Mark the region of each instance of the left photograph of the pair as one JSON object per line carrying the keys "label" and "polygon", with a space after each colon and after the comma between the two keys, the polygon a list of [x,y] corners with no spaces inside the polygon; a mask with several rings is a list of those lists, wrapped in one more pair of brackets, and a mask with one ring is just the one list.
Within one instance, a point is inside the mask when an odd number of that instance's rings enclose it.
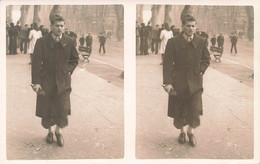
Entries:
{"label": "left photograph of the pair", "polygon": [[124,157],[124,30],[124,5],[6,5],[6,102],[6,150],[7,160],[83,159],[116,159]]}

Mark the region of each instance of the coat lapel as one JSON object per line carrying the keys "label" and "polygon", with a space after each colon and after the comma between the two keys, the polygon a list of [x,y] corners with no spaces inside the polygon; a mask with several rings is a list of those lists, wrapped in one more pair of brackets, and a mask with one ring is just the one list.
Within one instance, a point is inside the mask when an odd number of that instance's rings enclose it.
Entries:
{"label": "coat lapel", "polygon": [[61,38],[60,42],[63,48],[68,44],[69,40],[69,38],[65,35],[63,34],[62,38]]}
{"label": "coat lapel", "polygon": [[194,34],[194,37],[192,41],[191,42],[195,49],[197,47],[199,39],[198,40],[198,35],[196,34]]}
{"label": "coat lapel", "polygon": [[187,48],[188,43],[183,36],[183,33],[181,33],[178,35],[178,39],[181,47],[183,48]]}
{"label": "coat lapel", "polygon": [[55,43],[56,43],[54,39],[52,38],[51,33],[51,32],[47,35],[48,45],[51,47],[49,48],[54,48],[55,47]]}

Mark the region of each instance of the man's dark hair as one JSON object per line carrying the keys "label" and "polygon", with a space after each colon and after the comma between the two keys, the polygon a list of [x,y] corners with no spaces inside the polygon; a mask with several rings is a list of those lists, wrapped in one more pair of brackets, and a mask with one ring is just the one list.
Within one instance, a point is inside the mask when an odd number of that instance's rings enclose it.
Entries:
{"label": "man's dark hair", "polygon": [[64,18],[62,16],[58,15],[55,15],[51,16],[50,20],[52,25],[57,21],[64,21],[65,22]]}
{"label": "man's dark hair", "polygon": [[196,19],[192,16],[190,15],[186,15],[182,21],[182,25],[185,25],[186,21],[187,22],[195,21],[196,23]]}

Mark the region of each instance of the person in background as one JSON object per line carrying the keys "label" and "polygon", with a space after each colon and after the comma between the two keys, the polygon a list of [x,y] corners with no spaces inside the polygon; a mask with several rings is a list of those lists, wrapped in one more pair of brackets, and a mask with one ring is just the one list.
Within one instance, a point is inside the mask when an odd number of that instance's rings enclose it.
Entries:
{"label": "person in background", "polygon": [[148,37],[149,33],[147,28],[146,27],[144,23],[141,23],[140,34],[140,42],[141,40],[140,47],[140,54],[143,55],[148,55]]}
{"label": "person in background", "polygon": [[140,24],[139,26],[138,22],[136,22],[136,55],[139,55],[140,53]]}
{"label": "person in background", "polygon": [[9,39],[10,41],[9,36],[10,24],[9,26],[8,22],[6,22],[6,55],[10,54],[9,53]]}
{"label": "person in background", "polygon": [[220,32],[219,36],[217,38],[218,47],[219,47],[223,48],[224,44],[224,35],[223,37],[222,32]]}
{"label": "person in background", "polygon": [[93,38],[91,34],[91,32],[89,32],[87,37],[86,38],[87,49],[88,47],[90,50],[90,55],[92,51],[92,46]]}
{"label": "person in background", "polygon": [[147,45],[147,55],[149,55],[148,50],[152,48],[151,47],[152,43],[151,45],[152,41],[151,35],[152,29],[151,22],[149,21],[146,26],[146,28],[148,32]]}
{"label": "person in background", "polygon": [[82,35],[79,40],[80,44],[80,46],[84,46],[85,40],[84,35]]}
{"label": "person in background", "polygon": [[179,35],[180,33],[180,29],[178,28],[174,28],[173,36],[175,37]]}
{"label": "person in background", "polygon": [[65,26],[65,20],[59,15],[53,15],[50,17],[51,25],[51,31],[48,35],[37,40],[34,51],[34,56],[32,62],[32,86],[33,90],[37,93],[36,112],[36,116],[41,118],[41,123],[44,128],[49,130],[46,138],[46,142],[50,144],[53,143],[53,136],[54,131],[53,126],[56,125],[55,134],[57,141],[58,146],[62,147],[65,143],[63,137],[60,130],[68,125],[68,117],[71,113],[70,101],[71,85],[71,77],[74,70],[77,67],[79,58],[77,50],[71,38],[63,34]]}
{"label": "person in background", "polygon": [[48,35],[49,32],[47,28],[45,28],[43,24],[42,26],[41,24],[40,29],[42,33],[42,35],[43,37]]}
{"label": "person in background", "polygon": [[18,54],[17,53],[17,40],[18,32],[14,25],[14,23],[10,23],[10,28],[8,32],[9,36],[9,54],[12,55]]}
{"label": "person in background", "polygon": [[24,52],[24,54],[27,54],[28,40],[29,31],[28,30],[28,26],[26,23],[25,26],[21,28],[21,29],[19,37],[21,39],[20,44],[20,51],[21,53]]}
{"label": "person in background", "polygon": [[161,31],[160,38],[161,42],[161,46],[160,50],[162,62],[160,63],[162,66],[164,58],[165,50],[168,40],[169,39],[173,37],[173,34],[170,28],[168,23],[165,23],[164,25],[165,29]]}
{"label": "person in background", "polygon": [[232,33],[231,38],[231,44],[232,42],[231,47],[231,54],[234,47],[235,51],[235,55],[237,52],[237,47],[236,46],[238,38],[237,40],[237,34],[236,33]]}
{"label": "person in background", "polygon": [[42,37],[42,34],[39,28],[38,27],[37,23],[33,23],[33,29],[30,31],[28,39],[29,39],[29,47],[28,51],[30,54],[30,63],[28,64],[31,64],[33,59],[33,54],[35,46],[37,39],[38,39]]}
{"label": "person in background", "polygon": [[17,47],[16,48],[17,50],[20,46],[20,37],[19,39],[21,28],[20,23],[18,20],[17,23],[15,26],[16,32],[17,30],[17,35],[16,39],[15,39],[17,43],[16,44]]}
{"label": "person in background", "polygon": [[104,34],[105,33],[101,33],[101,35],[99,37],[100,46],[99,49],[99,53],[101,53],[101,49],[103,48],[103,52],[105,55],[105,46],[106,38]]}
{"label": "person in background", "polygon": [[160,41],[159,36],[159,25],[157,25],[152,29],[151,33],[150,38],[151,36],[152,42],[151,49],[152,53],[158,54],[158,49],[159,39]]}
{"label": "person in background", "polygon": [[175,26],[176,25],[171,25],[170,28],[173,34],[174,34]]}
{"label": "person in background", "polygon": [[212,46],[214,46],[215,48],[216,42],[216,35],[213,35],[210,41],[211,41]]}

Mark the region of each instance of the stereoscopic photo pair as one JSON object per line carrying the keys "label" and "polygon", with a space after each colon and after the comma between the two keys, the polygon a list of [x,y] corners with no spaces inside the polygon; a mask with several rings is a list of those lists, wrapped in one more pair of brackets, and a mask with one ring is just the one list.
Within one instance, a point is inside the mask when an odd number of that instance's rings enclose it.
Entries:
{"label": "stereoscopic photo pair", "polygon": [[[16,5],[6,4],[6,98],[7,102],[6,111],[6,144],[7,160],[58,159],[123,159],[125,152],[125,124],[131,124],[135,122],[124,122],[126,117],[125,110],[133,110],[124,105],[124,91],[126,87],[134,89],[132,85],[124,85],[124,76],[130,68],[124,65],[124,44],[129,43],[136,45],[132,55],[136,55],[136,70],[136,106],[135,146],[135,158],[142,159],[254,159],[254,16],[254,6],[237,6],[141,4],[136,4],[136,23],[134,28],[126,23],[133,20],[126,20],[124,16],[128,11],[124,10],[124,5]],[[135,36],[135,40],[124,40],[128,35]],[[129,33],[130,29],[135,29],[135,33]]]}

